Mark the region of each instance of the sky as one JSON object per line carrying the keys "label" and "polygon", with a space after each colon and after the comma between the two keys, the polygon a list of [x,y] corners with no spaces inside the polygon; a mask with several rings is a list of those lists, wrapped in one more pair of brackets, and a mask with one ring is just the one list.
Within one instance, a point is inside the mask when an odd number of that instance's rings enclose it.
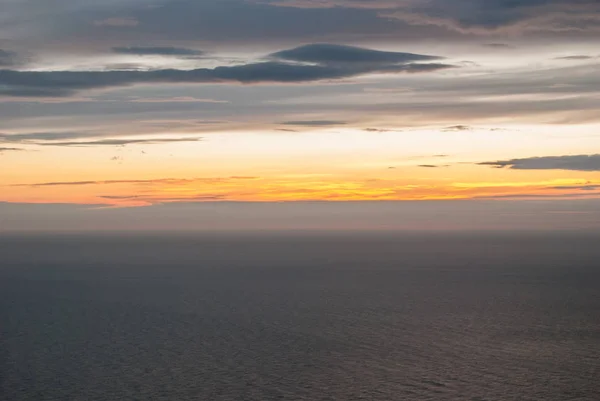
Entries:
{"label": "sky", "polygon": [[596,0],[109,0],[0,0],[0,231],[28,230],[163,229],[266,229],[273,228],[342,229],[600,229],[600,3]]}

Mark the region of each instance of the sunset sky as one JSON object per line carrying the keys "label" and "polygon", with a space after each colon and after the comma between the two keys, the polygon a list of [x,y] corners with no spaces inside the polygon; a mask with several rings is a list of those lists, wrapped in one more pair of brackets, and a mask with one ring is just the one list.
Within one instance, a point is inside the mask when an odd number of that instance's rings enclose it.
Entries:
{"label": "sunset sky", "polygon": [[0,0],[0,230],[103,228],[409,228],[600,228],[600,2],[593,0]]}

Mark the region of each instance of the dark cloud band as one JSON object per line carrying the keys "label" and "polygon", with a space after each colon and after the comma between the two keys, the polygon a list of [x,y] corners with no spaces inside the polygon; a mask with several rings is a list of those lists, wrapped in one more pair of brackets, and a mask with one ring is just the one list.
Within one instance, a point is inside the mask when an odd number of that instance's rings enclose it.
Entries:
{"label": "dark cloud band", "polygon": [[[367,49],[354,48],[350,51],[355,59],[370,60],[367,64],[352,62],[342,62],[340,54],[347,54],[348,47],[327,45],[340,51],[337,55],[338,62],[332,64],[320,47],[309,49],[307,58],[314,59],[313,64],[299,64],[282,61],[270,61],[231,66],[222,66],[214,68],[202,68],[191,70],[182,70],[170,69],[147,71],[26,71],[0,70],[0,95],[11,96],[56,96],[67,96],[79,90],[106,88],[142,84],[164,83],[179,84],[188,83],[294,83],[347,78],[372,73],[425,73],[454,67],[452,65],[440,63],[413,63],[418,59],[431,59],[436,57],[401,53],[379,52]],[[298,54],[305,55],[306,47],[289,50],[292,55],[282,56],[282,51],[278,57],[291,57]]]}
{"label": "dark cloud band", "polygon": [[186,57],[196,57],[204,55],[205,53],[201,51],[192,49],[175,47],[147,46],[135,46],[131,47],[116,47],[112,48],[112,52],[119,54],[125,54],[143,56],[149,56],[154,55],[163,56]]}
{"label": "dark cloud band", "polygon": [[585,171],[600,171],[600,154],[594,154],[592,155],[553,156],[515,159],[499,161],[483,162],[478,164],[500,168],[506,168],[522,170],[562,170]]}

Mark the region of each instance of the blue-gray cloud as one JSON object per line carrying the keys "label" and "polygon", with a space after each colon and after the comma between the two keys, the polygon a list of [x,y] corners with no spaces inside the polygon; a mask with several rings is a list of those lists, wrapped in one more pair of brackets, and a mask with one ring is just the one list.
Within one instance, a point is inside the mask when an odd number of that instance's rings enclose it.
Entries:
{"label": "blue-gray cloud", "polygon": [[381,51],[352,46],[328,44],[311,44],[270,54],[271,58],[291,61],[324,64],[356,63],[369,64],[375,63],[388,64],[394,64],[398,63],[403,64],[412,62],[438,60],[442,57],[399,52]]}
{"label": "blue-gray cloud", "polygon": [[504,43],[486,43],[482,45],[485,47],[497,49],[508,49],[512,48],[512,46],[508,44]]}
{"label": "blue-gray cloud", "polygon": [[[281,61],[271,61],[231,66],[222,66],[214,68],[203,68],[191,70],[182,70],[170,69],[147,71],[26,71],[0,70],[0,94],[7,96],[26,96],[30,97],[67,96],[79,90],[106,88],[142,84],[167,83],[176,84],[195,83],[292,83],[347,78],[370,73],[425,73],[455,67],[449,64],[437,63],[412,63],[418,58],[428,59],[432,56],[408,55],[397,52],[395,61],[361,64],[345,63],[332,65],[325,62],[312,64],[298,64]],[[355,48],[354,52],[364,57],[372,50]]]}
{"label": "blue-gray cloud", "polygon": [[0,147],[0,153],[4,152],[15,151],[24,151],[24,149],[8,147]]}
{"label": "blue-gray cloud", "polygon": [[187,57],[198,57],[204,55],[206,52],[187,48],[164,46],[134,46],[130,47],[113,47],[112,49],[113,53],[143,56],[155,55],[162,56]]}
{"label": "blue-gray cloud", "polygon": [[344,125],[348,123],[344,121],[328,120],[300,120],[296,121],[287,121],[280,124],[286,125],[299,126],[333,126]]}
{"label": "blue-gray cloud", "polygon": [[0,67],[14,67],[19,66],[24,63],[24,61],[17,52],[0,49]]}
{"label": "blue-gray cloud", "polygon": [[559,60],[587,60],[595,58],[593,56],[585,55],[572,55],[570,56],[557,57],[554,59]]}
{"label": "blue-gray cloud", "polygon": [[90,132],[78,132],[37,132],[13,134],[0,133],[0,143],[35,143],[39,141],[52,141],[70,139],[88,138],[106,136],[105,134]]}
{"label": "blue-gray cloud", "polygon": [[600,185],[596,185],[588,184],[586,185],[565,186],[558,186],[552,187],[552,189],[567,190],[572,190],[591,191],[600,190]]}
{"label": "blue-gray cloud", "polygon": [[186,142],[197,142],[202,140],[202,138],[162,138],[160,139],[107,139],[95,141],[66,141],[62,142],[58,141],[46,142],[38,142],[34,145],[45,146],[76,147],[105,146],[121,146],[133,144],[144,144],[148,145],[169,143]]}
{"label": "blue-gray cloud", "polygon": [[600,3],[596,0],[440,0],[419,1],[399,0],[374,0],[370,1],[358,0],[255,0],[259,2],[289,7],[311,8],[338,7],[377,11],[381,16],[394,17],[412,25],[435,25],[464,32],[476,33],[506,29],[549,31],[597,31],[600,18]]}
{"label": "blue-gray cloud", "polygon": [[590,155],[580,155],[558,156],[534,157],[477,163],[483,165],[499,168],[507,168],[521,170],[562,170],[585,171],[600,171],[600,154],[594,154]]}
{"label": "blue-gray cloud", "polygon": [[[176,142],[197,142],[202,140],[202,138],[137,138],[117,139],[111,138],[95,140],[89,140],[93,138],[111,137],[111,134],[98,132],[72,131],[74,132],[38,132],[15,134],[10,134],[0,133],[0,143],[15,143],[28,145],[49,146],[61,146],[65,147],[74,146],[122,146],[132,144],[156,144]],[[11,148],[2,148],[6,150],[15,150]]]}

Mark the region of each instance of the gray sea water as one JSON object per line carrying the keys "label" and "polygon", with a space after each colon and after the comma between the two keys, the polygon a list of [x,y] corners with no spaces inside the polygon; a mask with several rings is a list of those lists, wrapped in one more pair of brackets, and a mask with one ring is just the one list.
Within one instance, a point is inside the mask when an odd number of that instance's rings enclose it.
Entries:
{"label": "gray sea water", "polygon": [[511,233],[493,234],[409,234],[257,233],[237,234],[1,236],[0,246],[0,400],[24,400],[560,400],[600,400],[600,235]]}

